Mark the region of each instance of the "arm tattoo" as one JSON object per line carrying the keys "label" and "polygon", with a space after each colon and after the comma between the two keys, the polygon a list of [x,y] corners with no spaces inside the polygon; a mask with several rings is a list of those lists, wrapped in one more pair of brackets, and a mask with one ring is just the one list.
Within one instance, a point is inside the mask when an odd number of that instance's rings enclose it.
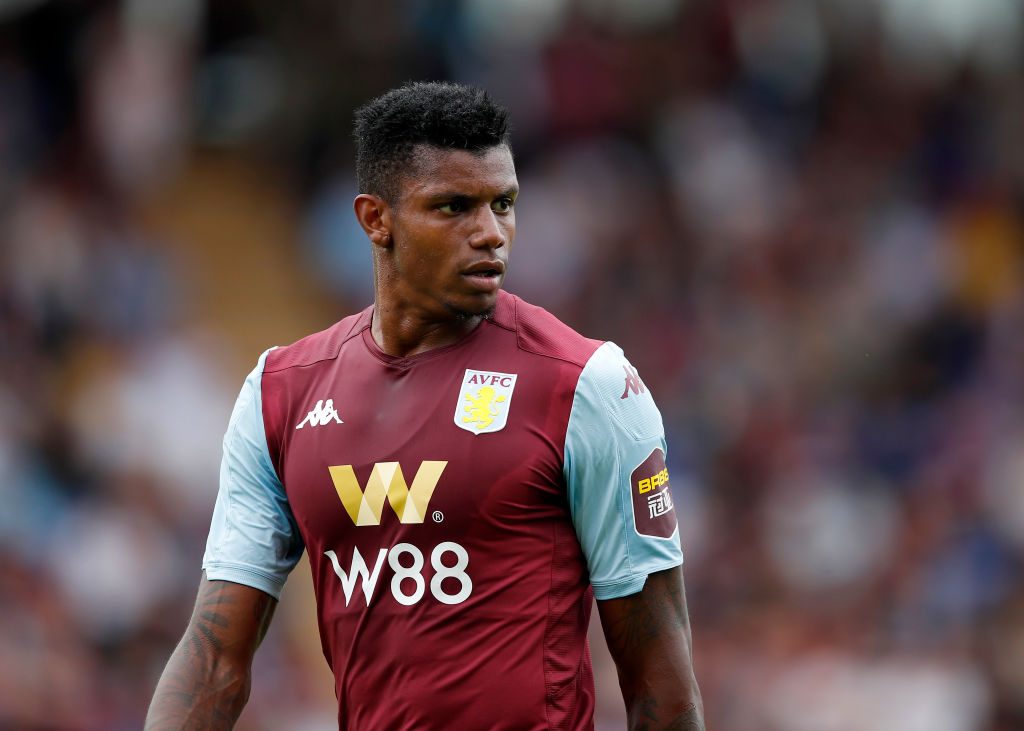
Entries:
{"label": "arm tattoo", "polygon": [[172,655],[155,691],[145,726],[148,731],[168,731],[175,729],[215,730],[232,728],[249,696],[251,656],[267,631],[276,603],[268,594],[230,583],[203,579],[194,613],[184,636]]}
{"label": "arm tattoo", "polygon": [[640,593],[620,600],[621,611],[615,613],[605,627],[606,637],[610,647],[626,650],[640,648],[667,633],[674,633],[681,629],[689,633],[689,623],[686,608],[680,596],[674,592]]}
{"label": "arm tattoo", "polygon": [[701,714],[694,704],[690,704],[686,710],[674,719],[665,727],[665,731],[705,731],[705,726]]}
{"label": "arm tattoo", "polygon": [[681,714],[666,722],[659,722],[657,711],[658,707],[657,700],[652,697],[646,697],[638,701],[639,710],[642,715],[641,719],[637,719],[636,731],[705,731],[702,715],[694,704],[689,704]]}

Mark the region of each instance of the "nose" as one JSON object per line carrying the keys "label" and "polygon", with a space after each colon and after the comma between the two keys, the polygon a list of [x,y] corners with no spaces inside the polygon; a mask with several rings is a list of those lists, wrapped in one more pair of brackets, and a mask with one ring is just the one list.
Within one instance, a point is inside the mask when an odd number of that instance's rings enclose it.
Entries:
{"label": "nose", "polygon": [[470,245],[474,248],[485,249],[495,249],[503,247],[508,241],[508,234],[504,223],[490,207],[484,206],[475,218],[476,229],[470,239]]}

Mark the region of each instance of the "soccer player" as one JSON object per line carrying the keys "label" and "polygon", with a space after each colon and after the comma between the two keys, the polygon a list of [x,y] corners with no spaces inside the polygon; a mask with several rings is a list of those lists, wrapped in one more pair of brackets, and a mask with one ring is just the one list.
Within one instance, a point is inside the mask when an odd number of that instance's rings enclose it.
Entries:
{"label": "soccer player", "polygon": [[283,583],[304,549],[309,553],[324,654],[335,675],[339,728],[358,731],[592,729],[593,684],[586,634],[593,594],[618,674],[631,729],[703,729],[702,704],[694,675],[676,519],[670,491],[662,420],[647,388],[616,345],[584,338],[543,310],[501,291],[515,229],[516,178],[505,112],[482,91],[454,84],[415,83],[390,91],[357,111],[356,130],[359,193],[353,207],[374,251],[375,303],[322,332],[262,354],[243,386],[227,428],[218,493],[194,616],[156,687],[146,729],[230,729],[248,698],[252,658],[270,620]]}

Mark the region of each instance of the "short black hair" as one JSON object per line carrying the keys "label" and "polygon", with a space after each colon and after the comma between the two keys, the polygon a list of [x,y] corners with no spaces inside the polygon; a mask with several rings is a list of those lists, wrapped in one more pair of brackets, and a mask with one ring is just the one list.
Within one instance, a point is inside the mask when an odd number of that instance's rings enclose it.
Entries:
{"label": "short black hair", "polygon": [[354,128],[357,180],[360,192],[373,194],[393,201],[398,191],[398,178],[412,158],[416,146],[423,145],[445,149],[460,149],[478,153],[509,142],[510,134],[507,111],[493,101],[485,91],[469,86],[447,82],[411,82],[391,90],[367,103],[356,111]]}

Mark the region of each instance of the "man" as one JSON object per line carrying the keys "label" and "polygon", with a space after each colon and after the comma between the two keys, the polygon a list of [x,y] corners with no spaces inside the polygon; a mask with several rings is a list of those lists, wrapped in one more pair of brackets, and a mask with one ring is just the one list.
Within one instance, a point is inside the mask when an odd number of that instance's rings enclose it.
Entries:
{"label": "man", "polygon": [[288,573],[305,547],[309,552],[324,654],[335,675],[339,728],[372,731],[439,729],[585,729],[593,726],[593,686],[586,640],[592,589],[618,673],[631,729],[703,729],[701,701],[693,671],[676,520],[668,484],[662,421],[649,392],[616,345],[583,338],[545,311],[500,291],[514,234],[517,185],[505,112],[478,90],[448,83],[405,85],[369,103],[357,113],[358,219],[374,248],[375,305],[291,346],[265,352],[243,386],[226,432],[220,485],[195,612],[154,693],[147,729],[230,729],[248,697],[251,663]]}

